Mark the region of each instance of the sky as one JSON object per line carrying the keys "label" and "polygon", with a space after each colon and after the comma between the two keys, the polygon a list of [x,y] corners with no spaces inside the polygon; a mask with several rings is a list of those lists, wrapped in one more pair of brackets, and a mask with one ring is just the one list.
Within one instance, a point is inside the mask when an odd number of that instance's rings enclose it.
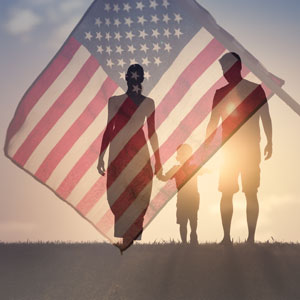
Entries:
{"label": "sky", "polygon": [[[0,140],[3,148],[8,125],[23,94],[53,57],[91,3],[89,0],[2,0],[0,6],[0,35],[1,43],[0,72],[1,76],[0,87],[1,92],[0,111]],[[300,18],[300,2],[296,0],[198,0],[200,4],[210,12],[220,25],[230,33],[272,73],[285,80],[284,89],[299,103],[300,88],[298,72],[300,68]],[[8,242],[25,241],[104,241],[103,237],[86,221],[79,216],[74,210],[57,198],[54,194],[8,160],[2,152],[0,156],[0,188],[1,192],[0,205],[0,241]],[[257,231],[257,241],[269,241],[300,242],[300,190],[299,185],[300,171],[300,140],[297,135],[300,130],[300,120],[298,115],[292,111],[279,97],[275,96],[269,101],[274,133],[273,144],[274,152],[271,160],[261,163],[262,175],[261,186],[259,190],[260,214]],[[200,178],[198,184],[201,200],[198,225],[198,234],[200,242],[217,242],[223,237],[219,209],[220,194],[217,190],[219,154],[208,163],[213,172]],[[145,231],[144,242],[179,240],[179,234],[175,218],[176,200],[172,199]],[[234,215],[232,223],[232,236],[235,241],[242,241],[247,237],[244,196],[239,191],[234,198]],[[265,145],[264,137],[261,144]]]}

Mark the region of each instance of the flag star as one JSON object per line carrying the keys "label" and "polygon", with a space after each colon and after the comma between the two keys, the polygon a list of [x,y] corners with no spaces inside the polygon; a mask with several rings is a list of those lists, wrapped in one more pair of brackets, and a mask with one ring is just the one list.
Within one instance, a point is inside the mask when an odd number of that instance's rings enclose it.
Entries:
{"label": "flag star", "polygon": [[103,53],[103,49],[101,45],[100,45],[98,46],[97,47],[97,52],[101,54]]}
{"label": "flag star", "polygon": [[167,15],[169,14],[164,14],[163,17],[163,23],[164,21],[167,25],[170,20],[171,20],[169,16]]}
{"label": "flag star", "polygon": [[125,63],[123,59],[118,59],[118,66],[121,66],[123,68],[126,63]]}
{"label": "flag star", "polygon": [[131,27],[131,25],[133,22],[130,17],[123,19],[125,20],[125,24],[129,26],[127,27]]}
{"label": "flag star", "polygon": [[144,4],[141,2],[137,2],[136,5],[137,3],[136,9],[140,9],[142,11],[144,7]]}
{"label": "flag star", "polygon": [[141,47],[141,49],[140,50],[145,52],[146,53],[149,49],[146,44],[142,44]]}
{"label": "flag star", "polygon": [[132,45],[128,45],[128,53],[129,51],[132,55],[136,50],[136,48]]}
{"label": "flag star", "polygon": [[119,42],[122,37],[120,33],[119,32],[115,32],[115,36],[114,39],[118,40]]}
{"label": "flag star", "polygon": [[112,23],[111,22],[109,18],[105,18],[105,25],[108,26]]}
{"label": "flag star", "polygon": [[106,49],[106,53],[108,53],[110,55],[112,51],[111,47],[109,46],[107,46]]}
{"label": "flag star", "polygon": [[162,63],[159,57],[154,57],[155,62],[153,63],[156,64],[158,66]]}
{"label": "flag star", "polygon": [[178,40],[182,34],[183,34],[180,29],[180,28],[176,29],[175,28],[175,32],[174,35],[177,36]]}
{"label": "flag star", "polygon": [[182,16],[181,18],[180,14],[174,14],[175,18],[176,19],[174,19],[176,23],[177,21],[178,25],[182,20]]}
{"label": "flag star", "polygon": [[142,90],[141,89],[138,85],[133,85],[132,91],[138,94],[140,94],[138,93]]}
{"label": "flag star", "polygon": [[147,66],[147,68],[150,63],[150,60],[149,62],[148,57],[144,57],[146,58],[142,58],[142,64]]}
{"label": "flag star", "polygon": [[150,75],[148,71],[145,71],[144,74],[144,79],[145,77],[148,81],[149,80],[151,76]]}
{"label": "flag star", "polygon": [[152,36],[154,36],[155,38],[159,38],[157,37],[161,34],[158,32],[158,29],[154,29],[153,31],[152,29]]}
{"label": "flag star", "polygon": [[130,59],[130,65],[137,64],[138,63],[136,59],[135,58],[131,58],[133,59]]}
{"label": "flag star", "polygon": [[89,40],[90,42],[91,40],[93,36],[92,37],[91,32],[85,32],[85,39]]}
{"label": "flag star", "polygon": [[137,80],[139,77],[138,73],[136,72],[131,72],[131,79],[133,79]]}
{"label": "flag star", "polygon": [[126,32],[126,39],[130,39],[131,42],[134,36],[135,38],[135,35],[131,32],[133,31],[128,31],[130,32]]}
{"label": "flag star", "polygon": [[173,49],[172,48],[169,43],[165,43],[165,47],[164,50],[168,52],[169,52]]}
{"label": "flag star", "polygon": [[100,41],[102,37],[102,36],[101,32],[96,32],[96,39],[98,39]]}
{"label": "flag star", "polygon": [[120,54],[121,56],[123,51],[124,51],[121,46],[116,46],[116,53]]}
{"label": "flag star", "polygon": [[159,17],[158,19],[157,15],[152,15],[151,18],[151,22],[155,23],[156,25],[159,20]]}
{"label": "flag star", "polygon": [[161,49],[158,43],[153,43],[153,51],[159,52],[160,48]]}
{"label": "flag star", "polygon": [[148,35],[145,31],[145,30],[140,31],[139,29],[140,36],[139,34],[139,37],[145,39],[147,35],[148,37]]}
{"label": "flag star", "polygon": [[142,27],[146,21],[147,23],[147,20],[143,17],[145,16],[140,16],[142,17],[138,17],[138,23],[141,24],[142,24]]}
{"label": "flag star", "polygon": [[158,5],[156,1],[157,0],[150,0],[150,6],[148,7],[155,9],[156,9],[156,8]]}
{"label": "flag star", "polygon": [[168,38],[170,37],[171,33],[169,29],[169,28],[165,29],[164,30],[164,34],[162,34]]}
{"label": "flag star", "polygon": [[130,3],[127,3],[122,5],[124,6],[123,9],[123,10],[128,12],[128,14],[131,8],[129,4]]}
{"label": "flag star", "polygon": [[99,17],[95,19],[95,26],[96,24],[99,28],[102,23]]}
{"label": "flag star", "polygon": [[112,67],[114,64],[111,59],[107,59],[107,66],[111,68],[112,68]]}
{"label": "flag star", "polygon": [[111,37],[110,32],[107,32],[105,38],[107,41],[110,41]]}
{"label": "flag star", "polygon": [[169,0],[163,0],[163,2],[162,6],[164,6],[167,10],[169,5],[170,5],[168,1]]}
{"label": "flag star", "polygon": [[118,27],[119,27],[120,24],[121,26],[121,23],[119,19],[118,18],[114,20],[114,25]]}
{"label": "flag star", "polygon": [[109,12],[111,8],[109,3],[106,3],[105,6],[104,10],[108,12]]}
{"label": "flag star", "polygon": [[125,80],[125,72],[119,72],[120,76],[120,80],[121,79]]}
{"label": "flag star", "polygon": [[118,4],[114,4],[113,12],[114,10],[117,14],[118,13],[120,9]]}

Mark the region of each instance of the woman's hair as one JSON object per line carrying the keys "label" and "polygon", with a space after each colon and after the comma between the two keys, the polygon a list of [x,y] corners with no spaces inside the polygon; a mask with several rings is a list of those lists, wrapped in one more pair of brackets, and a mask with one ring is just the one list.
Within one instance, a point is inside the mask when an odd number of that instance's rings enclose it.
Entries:
{"label": "woman's hair", "polygon": [[138,83],[142,83],[144,79],[144,71],[142,66],[138,64],[132,64],[128,69],[126,75],[126,81],[129,82]]}

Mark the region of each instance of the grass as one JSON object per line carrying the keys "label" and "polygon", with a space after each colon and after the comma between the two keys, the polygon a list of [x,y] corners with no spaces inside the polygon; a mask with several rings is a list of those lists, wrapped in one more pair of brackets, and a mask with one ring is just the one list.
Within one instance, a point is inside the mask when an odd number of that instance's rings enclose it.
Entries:
{"label": "grass", "polygon": [[172,243],[134,245],[121,256],[118,249],[110,244],[84,243],[80,244],[52,243],[34,243],[0,244],[0,299],[26,299],[30,300],[59,299],[100,299],[109,300],[186,299],[285,299],[300,299],[300,244],[267,243],[251,246],[244,244],[236,244],[232,247],[227,247],[214,244],[204,244],[194,247]]}

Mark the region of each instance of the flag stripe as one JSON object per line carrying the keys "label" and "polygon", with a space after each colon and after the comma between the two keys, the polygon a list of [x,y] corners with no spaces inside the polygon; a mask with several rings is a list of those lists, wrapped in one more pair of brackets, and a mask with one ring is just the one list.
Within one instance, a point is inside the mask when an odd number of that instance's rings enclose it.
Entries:
{"label": "flag stripe", "polygon": [[60,96],[49,110],[42,118],[30,133],[24,142],[13,157],[20,165],[24,165],[27,160],[33,151],[49,131],[72,103],[78,96],[89,80],[91,76],[95,73],[99,66],[98,61],[91,55],[79,72],[71,83],[66,89]]}
{"label": "flag stripe", "polygon": [[47,90],[32,108],[20,130],[11,138],[10,144],[9,155],[13,157],[31,132],[41,119],[41,115],[42,117],[50,109],[53,104],[70,84],[90,56],[89,52],[82,46],[81,46],[72,58],[70,62],[58,76],[51,86],[49,86]]}
{"label": "flag stripe", "polygon": [[64,156],[71,148],[78,139],[104,108],[107,103],[107,99],[115,92],[118,87],[114,81],[107,77],[97,94],[78,118],[55,146],[41,165],[35,175],[42,181],[47,181],[47,180],[55,168],[57,166]]}
{"label": "flag stripe", "polygon": [[50,64],[40,76],[36,83],[33,84],[33,85],[24,96],[10,125],[7,131],[7,141],[8,143],[11,139],[21,127],[29,113],[49,87],[56,79],[60,73],[64,70],[79,48],[81,44],[75,39],[71,37],[62,49],[57,56]]}
{"label": "flag stripe", "polygon": [[55,122],[53,126],[32,153],[25,164],[24,167],[29,170],[33,173],[36,173],[37,170],[52,149],[53,146],[55,146],[75,121],[86,108],[90,102],[96,95],[106,76],[102,68],[100,66],[83,89],[78,95],[78,96],[66,110],[60,118]]}

